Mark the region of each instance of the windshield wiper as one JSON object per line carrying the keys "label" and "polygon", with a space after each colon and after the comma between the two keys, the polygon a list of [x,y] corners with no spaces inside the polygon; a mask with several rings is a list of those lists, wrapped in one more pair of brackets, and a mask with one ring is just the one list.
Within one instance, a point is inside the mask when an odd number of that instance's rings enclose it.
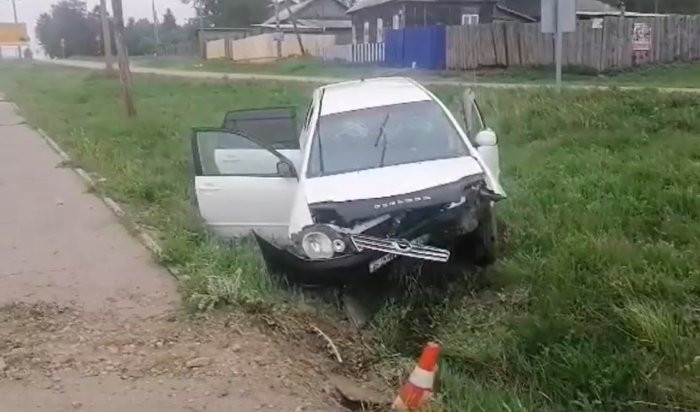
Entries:
{"label": "windshield wiper", "polygon": [[383,136],[383,142],[382,153],[379,165],[379,169],[380,168],[384,167],[384,163],[385,159],[387,144],[387,139],[385,135],[385,129],[390,117],[390,113],[388,111],[380,127],[380,129],[374,145],[374,148],[378,146],[380,140]]}

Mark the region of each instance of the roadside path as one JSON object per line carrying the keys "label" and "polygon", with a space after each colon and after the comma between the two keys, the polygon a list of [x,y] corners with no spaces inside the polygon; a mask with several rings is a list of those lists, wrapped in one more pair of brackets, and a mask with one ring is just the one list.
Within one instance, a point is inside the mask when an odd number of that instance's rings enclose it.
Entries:
{"label": "roadside path", "polygon": [[[145,67],[132,64],[132,73],[203,79],[226,80],[247,80],[280,81],[315,83],[323,84],[351,80],[352,78],[301,76],[247,73],[231,73],[168,69]],[[438,85],[468,87],[498,88],[502,89],[543,88],[553,88],[552,85],[528,83],[469,82],[460,80],[429,78],[431,79],[419,79],[421,83],[428,85]],[[661,92],[672,93],[700,93],[700,88],[676,87],[628,86],[579,84],[565,84],[564,89],[596,90],[604,90],[615,86],[621,90],[636,90],[655,89]],[[100,62],[72,60],[38,60],[39,62],[63,66],[95,70],[100,70],[104,68],[104,64]]]}
{"label": "roadside path", "polygon": [[327,404],[312,367],[298,365],[293,354],[233,316],[188,322],[177,318],[178,297],[175,281],[124,228],[104,204],[86,190],[81,180],[68,168],[62,167],[60,158],[7,102],[0,101],[0,411],[22,412],[35,410],[58,412],[81,410],[107,412],[253,411],[263,409],[285,412],[335,410]]}

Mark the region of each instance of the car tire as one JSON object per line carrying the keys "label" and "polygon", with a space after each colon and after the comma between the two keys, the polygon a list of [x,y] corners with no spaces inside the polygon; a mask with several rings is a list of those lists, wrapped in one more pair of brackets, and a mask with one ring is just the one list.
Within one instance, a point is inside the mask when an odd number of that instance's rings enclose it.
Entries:
{"label": "car tire", "polygon": [[495,214],[492,206],[488,205],[479,212],[478,221],[478,226],[472,231],[459,237],[455,243],[453,249],[454,263],[469,263],[481,266],[487,266],[495,262],[497,250],[496,246],[497,238],[497,231]]}
{"label": "car tire", "polygon": [[497,224],[495,212],[492,205],[488,205],[483,211],[479,220],[479,225],[475,232],[476,241],[474,255],[474,260],[476,264],[483,266],[489,265],[495,262],[497,253]]}

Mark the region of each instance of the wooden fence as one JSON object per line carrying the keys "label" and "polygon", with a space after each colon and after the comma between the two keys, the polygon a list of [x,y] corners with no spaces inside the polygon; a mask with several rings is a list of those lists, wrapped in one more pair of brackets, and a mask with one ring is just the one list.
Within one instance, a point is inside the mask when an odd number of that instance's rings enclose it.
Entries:
{"label": "wooden fence", "polygon": [[352,45],[352,62],[357,63],[379,63],[384,61],[385,55],[385,43],[381,42],[382,43],[360,43]]}
{"label": "wooden fence", "polygon": [[[239,62],[260,63],[270,62],[277,59],[277,44],[273,33],[266,33],[235,40],[225,39],[207,41],[206,52],[207,59],[226,59]],[[300,34],[306,53],[312,56],[321,56],[325,48],[335,44],[335,36],[328,34]],[[286,33],[281,42],[282,58],[301,56],[301,52],[296,35]]]}
{"label": "wooden fence", "polygon": [[[700,16],[674,16],[642,18],[607,17],[603,19],[582,20],[578,22],[576,32],[563,34],[563,65],[592,69],[599,72],[622,69],[641,64],[700,60]],[[554,35],[541,33],[539,23],[502,22],[482,25],[451,26],[447,28],[447,69],[464,70],[486,67],[537,66],[554,64]],[[634,50],[647,47],[640,46],[639,38],[635,39],[635,27],[638,35],[641,27],[650,28],[649,50]]]}
{"label": "wooden fence", "polygon": [[385,61],[385,43],[362,43],[354,44],[332,45],[325,48],[320,56],[324,61],[341,61],[364,64],[371,63],[380,63]]}
{"label": "wooden fence", "polygon": [[352,44],[336,44],[324,48],[320,56],[322,60],[327,61],[337,61],[348,62],[352,61]]}

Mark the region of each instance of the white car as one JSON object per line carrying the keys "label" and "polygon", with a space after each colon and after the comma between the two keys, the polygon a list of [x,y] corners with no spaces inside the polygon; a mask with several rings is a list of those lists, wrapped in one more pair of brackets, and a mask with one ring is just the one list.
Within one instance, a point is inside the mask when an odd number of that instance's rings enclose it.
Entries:
{"label": "white car", "polygon": [[295,123],[295,108],[273,108],[228,112],[222,128],[194,128],[191,141],[194,158],[196,199],[200,215],[208,227],[219,236],[228,238],[255,233],[267,262],[274,261],[286,271],[296,271],[315,281],[347,281],[361,273],[375,272],[397,257],[447,262],[453,252],[471,254],[481,263],[490,263],[494,257],[495,227],[493,204],[506,196],[499,180],[499,158],[496,135],[485,126],[472,92],[467,90],[463,103],[465,130],[441,101],[421,85],[408,78],[376,78],[329,85],[316,89],[299,133]]}

